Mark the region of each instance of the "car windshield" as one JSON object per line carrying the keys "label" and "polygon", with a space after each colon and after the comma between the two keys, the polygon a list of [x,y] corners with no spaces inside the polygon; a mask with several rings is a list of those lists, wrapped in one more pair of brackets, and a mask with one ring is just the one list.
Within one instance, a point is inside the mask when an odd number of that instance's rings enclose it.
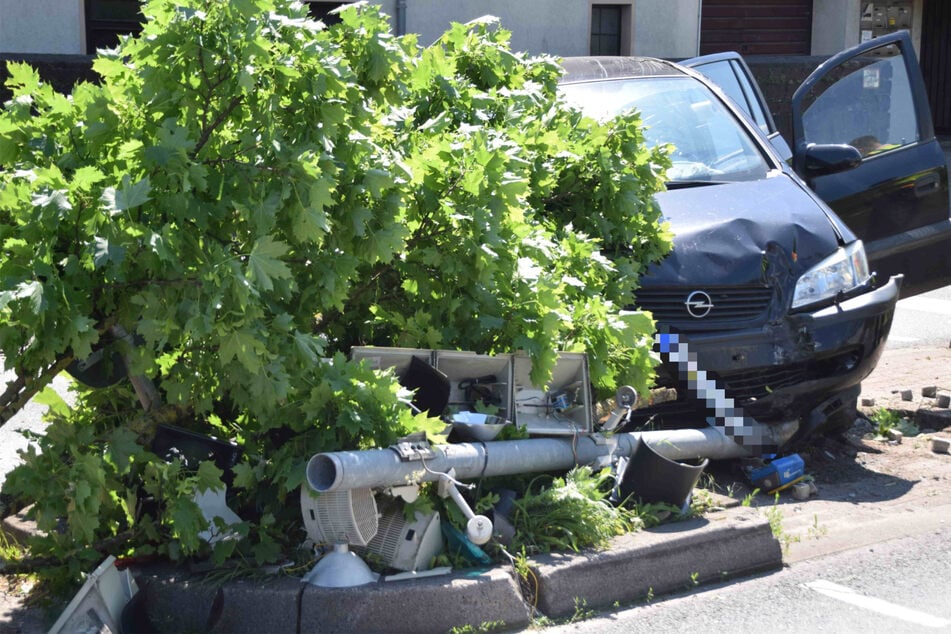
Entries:
{"label": "car windshield", "polygon": [[579,107],[587,115],[598,120],[604,120],[633,108],[639,111],[645,127],[645,137],[650,146],[671,144],[674,148],[670,156],[673,164],[666,174],[671,184],[686,183],[758,180],[765,177],[768,167],[762,155],[748,133],[722,101],[700,82],[691,77],[645,77],[566,84],[561,86],[561,91],[569,102]]}

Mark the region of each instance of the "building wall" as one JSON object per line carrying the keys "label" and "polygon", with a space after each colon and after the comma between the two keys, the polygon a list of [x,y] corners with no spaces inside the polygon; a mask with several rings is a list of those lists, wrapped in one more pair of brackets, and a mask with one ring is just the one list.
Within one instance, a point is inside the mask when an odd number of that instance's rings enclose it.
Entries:
{"label": "building wall", "polygon": [[813,55],[831,55],[859,43],[859,19],[862,0],[814,0],[813,5],[812,51]]}
{"label": "building wall", "polygon": [[85,53],[83,7],[83,0],[0,0],[0,53],[80,54]]}
{"label": "building wall", "polygon": [[[503,27],[511,31],[513,49],[536,54],[546,53],[561,56],[588,55],[591,4],[618,4],[632,7],[631,52],[636,55],[679,58],[697,55],[699,48],[702,0],[467,0],[463,3],[439,0],[371,0],[380,2],[395,21],[399,5],[403,6],[406,31],[420,34],[420,43],[427,45],[443,33],[451,21],[467,21],[486,15],[499,16]],[[0,0],[0,53],[21,54],[81,54],[85,53],[83,0]],[[814,0],[812,55],[830,55],[858,43],[860,38],[859,17],[863,0]],[[913,0],[914,22],[912,34],[916,47],[920,49],[922,0]]]}
{"label": "building wall", "polygon": [[[813,8],[812,55],[831,55],[858,44],[861,40],[860,23],[861,8],[868,0],[814,0]],[[920,55],[922,24],[923,0],[913,0],[911,36],[916,50]]]}
{"label": "building wall", "polygon": [[[444,32],[451,22],[465,22],[487,15],[499,17],[502,27],[512,32],[511,44],[514,50],[525,51],[535,54],[546,53],[563,56],[588,54],[588,44],[590,29],[590,3],[576,0],[537,0],[533,2],[505,0],[468,0],[464,2],[447,2],[443,0],[406,0],[405,16],[406,32],[420,34],[420,45],[429,45]],[[395,10],[387,8],[387,13],[393,15]]]}
{"label": "building wall", "polygon": [[699,50],[701,0],[636,0],[634,11],[634,23],[633,54],[667,58],[682,58],[696,56]]}

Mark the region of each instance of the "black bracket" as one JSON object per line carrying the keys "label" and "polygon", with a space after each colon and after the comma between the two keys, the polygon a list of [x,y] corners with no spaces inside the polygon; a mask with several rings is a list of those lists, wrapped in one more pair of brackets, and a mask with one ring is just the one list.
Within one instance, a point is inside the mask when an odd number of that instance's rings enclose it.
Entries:
{"label": "black bracket", "polygon": [[401,462],[421,461],[435,458],[436,455],[426,437],[425,432],[418,432],[399,439],[398,442],[390,447],[399,457]]}

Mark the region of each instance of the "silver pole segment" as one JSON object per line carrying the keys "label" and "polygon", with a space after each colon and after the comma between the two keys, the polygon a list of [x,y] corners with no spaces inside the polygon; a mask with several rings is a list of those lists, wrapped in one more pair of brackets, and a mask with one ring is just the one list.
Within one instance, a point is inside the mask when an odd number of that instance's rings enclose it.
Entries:
{"label": "silver pole segment", "polygon": [[[392,449],[335,452],[318,454],[311,458],[306,469],[306,481],[315,491],[322,492],[369,487],[397,486],[438,480],[441,474],[454,469],[456,478],[463,480],[474,478],[571,469],[578,464],[600,469],[609,465],[615,456],[631,456],[639,440],[648,443],[654,451],[671,460],[702,458],[723,459],[750,456],[749,450],[712,428],[624,433],[609,437],[593,434],[565,437],[455,444],[435,446],[431,457],[405,461]],[[778,437],[777,444],[790,437],[797,427],[796,423],[768,427]]]}

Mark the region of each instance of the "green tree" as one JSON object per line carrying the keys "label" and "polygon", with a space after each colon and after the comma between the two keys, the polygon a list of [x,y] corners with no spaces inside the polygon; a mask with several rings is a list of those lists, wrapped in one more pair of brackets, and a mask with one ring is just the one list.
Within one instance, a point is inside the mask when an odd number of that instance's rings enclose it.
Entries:
{"label": "green tree", "polygon": [[[65,366],[101,347],[131,355],[133,373],[151,377],[161,388],[163,406],[144,417],[128,384],[82,393],[76,408],[54,407],[51,427],[5,484],[6,492],[34,500],[39,526],[51,533],[33,545],[33,554],[67,561],[75,574],[107,548],[185,557],[204,549],[195,535],[203,523],[191,495],[220,484],[221,473],[210,464],[195,471],[158,459],[148,448],[156,421],[173,420],[199,432],[236,439],[244,451],[232,487],[244,525],[241,553],[265,562],[300,540],[297,491],[309,456],[319,451],[384,445],[427,422],[411,414],[395,377],[347,361],[350,346],[365,344],[467,349],[487,353],[527,350],[533,359],[533,378],[543,384],[559,350],[586,350],[597,387],[608,392],[622,382],[644,390],[651,380],[653,322],[644,314],[621,315],[646,264],[663,256],[671,245],[651,196],[663,187],[664,152],[646,149],[636,113],[603,124],[586,119],[558,98],[556,60],[511,52],[507,32],[491,21],[453,26],[435,44],[421,49],[413,36],[394,37],[380,9],[360,4],[345,9],[333,28],[308,19],[301,4],[284,0],[151,0],[144,5],[145,29],[94,60],[102,81],[77,85],[69,96],[57,93],[24,64],[9,64],[11,98],[0,115],[0,351],[18,376],[0,399],[2,421]],[[134,349],[108,335],[116,325],[138,335]],[[231,556],[237,542],[218,542],[215,557]]]}

